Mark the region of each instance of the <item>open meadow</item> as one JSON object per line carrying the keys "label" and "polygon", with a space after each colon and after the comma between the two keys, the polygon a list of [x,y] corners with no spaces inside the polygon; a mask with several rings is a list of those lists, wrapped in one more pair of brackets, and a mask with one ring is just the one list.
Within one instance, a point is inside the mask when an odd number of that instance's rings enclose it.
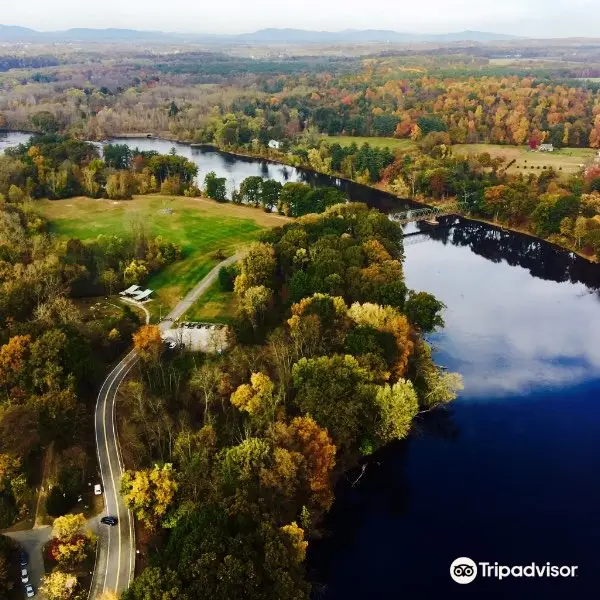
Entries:
{"label": "open meadow", "polygon": [[[527,173],[529,169],[537,172],[544,169],[552,168],[562,176],[567,177],[580,171],[582,165],[587,166],[597,154],[596,150],[589,148],[566,148],[556,149],[552,152],[531,151],[528,146],[518,146],[481,143],[477,144],[452,144],[453,151],[458,154],[479,154],[487,152],[493,157],[503,157],[507,164],[514,160],[516,162],[510,166],[507,173],[514,174],[521,172]],[[382,148],[387,147],[392,151],[396,150],[409,151],[417,148],[416,143],[409,139],[400,139],[387,137],[325,136],[329,144],[337,143],[344,147],[350,146],[354,142],[360,147],[363,143],[368,143],[372,146]]]}
{"label": "open meadow", "polygon": [[[148,233],[154,236],[161,235],[181,247],[183,258],[151,277],[145,285],[156,291],[157,299],[148,305],[152,312],[158,314],[159,306],[163,311],[172,306],[219,262],[216,253],[228,256],[257,238],[264,228],[283,224],[287,220],[279,215],[266,214],[262,210],[230,204],[218,204],[208,199],[158,196],[136,196],[128,201],[96,200],[82,197],[53,201],[47,200],[37,201],[35,206],[51,224],[51,232],[62,237],[76,237],[82,240],[90,240],[101,234],[126,234],[134,221],[139,221],[145,224]],[[171,214],[163,209],[172,209]]]}

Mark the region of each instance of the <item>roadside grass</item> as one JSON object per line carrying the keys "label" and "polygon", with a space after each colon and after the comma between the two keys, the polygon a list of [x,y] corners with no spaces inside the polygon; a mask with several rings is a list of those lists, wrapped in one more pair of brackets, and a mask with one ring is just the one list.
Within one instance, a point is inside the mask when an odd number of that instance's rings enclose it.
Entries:
{"label": "roadside grass", "polygon": [[231,292],[227,292],[222,290],[217,280],[196,302],[189,310],[186,314],[186,319],[193,321],[212,323],[220,323],[229,324],[234,318],[237,306],[235,295]]}
{"label": "roadside grass", "polygon": [[[181,247],[183,258],[153,276],[146,282],[146,286],[156,291],[156,299],[148,305],[153,313],[170,308],[219,262],[216,253],[229,256],[255,239],[265,227],[285,224],[288,219],[253,208],[229,204],[219,204],[207,199],[153,195],[136,197],[129,201],[96,200],[80,197],[56,201],[42,200],[35,203],[36,208],[49,221],[53,233],[63,238],[74,237],[84,240],[91,240],[101,234],[127,235],[134,220],[145,224],[147,232],[153,236],[161,235]],[[165,214],[161,209],[172,209],[172,214]]]}

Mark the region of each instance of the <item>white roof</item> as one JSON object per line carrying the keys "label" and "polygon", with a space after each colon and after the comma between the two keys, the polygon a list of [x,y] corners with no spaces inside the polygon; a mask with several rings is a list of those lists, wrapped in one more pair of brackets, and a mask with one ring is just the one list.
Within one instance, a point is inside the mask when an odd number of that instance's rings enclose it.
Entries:
{"label": "white roof", "polygon": [[149,297],[153,292],[153,290],[147,289],[145,291],[139,292],[137,293],[133,296],[135,300],[140,301]]}
{"label": "white roof", "polygon": [[140,286],[136,285],[133,285],[119,293],[122,295],[132,294],[134,293],[140,289]]}

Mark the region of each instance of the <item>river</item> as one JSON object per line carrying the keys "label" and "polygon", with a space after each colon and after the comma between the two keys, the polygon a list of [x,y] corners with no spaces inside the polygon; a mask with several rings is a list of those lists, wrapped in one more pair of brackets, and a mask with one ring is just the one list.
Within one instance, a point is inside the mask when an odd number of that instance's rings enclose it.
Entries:
{"label": "river", "polygon": [[[545,598],[597,598],[600,582],[597,560],[600,546],[600,290],[600,267],[538,240],[480,223],[450,220],[448,226],[406,239],[406,281],[410,288],[432,292],[446,304],[444,330],[432,337],[438,363],[463,373],[466,388],[447,411],[418,420],[408,441],[391,445],[373,457],[358,484],[352,488],[344,479],[337,490],[335,504],[324,525],[328,535],[309,549],[309,570],[319,597],[344,600],[401,598],[409,595],[424,598]],[[196,161],[202,174],[212,170],[238,185],[246,176],[258,174],[289,181],[344,185],[352,200],[365,200],[389,212],[392,198],[380,192],[283,166],[175,145],[177,151]],[[448,573],[451,562],[458,557],[507,565],[546,564],[579,566],[576,579],[504,579],[478,578],[469,586],[455,584]],[[158,140],[130,140],[130,145],[167,152],[175,144]]]}

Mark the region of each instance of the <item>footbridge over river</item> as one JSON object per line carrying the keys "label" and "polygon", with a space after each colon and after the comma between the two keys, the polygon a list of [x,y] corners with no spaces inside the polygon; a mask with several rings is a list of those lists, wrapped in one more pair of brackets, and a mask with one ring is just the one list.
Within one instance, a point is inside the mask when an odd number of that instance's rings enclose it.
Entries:
{"label": "footbridge over river", "polygon": [[413,209],[406,211],[390,215],[390,218],[401,225],[405,225],[409,223],[424,221],[437,226],[437,218],[446,216],[459,215],[460,213],[457,204],[452,203],[441,207],[426,207],[417,209]]}

